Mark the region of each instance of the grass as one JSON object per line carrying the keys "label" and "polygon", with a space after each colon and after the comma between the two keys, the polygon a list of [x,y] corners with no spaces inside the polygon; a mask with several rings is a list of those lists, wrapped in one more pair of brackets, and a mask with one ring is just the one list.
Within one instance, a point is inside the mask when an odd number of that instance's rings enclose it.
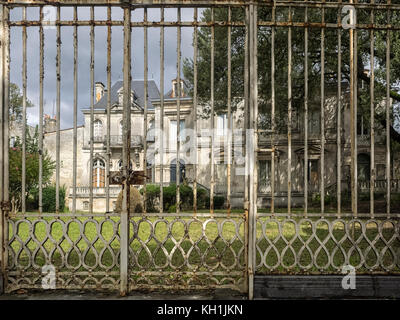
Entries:
{"label": "grass", "polygon": [[[305,220],[299,217],[289,220],[284,217],[273,218],[260,216],[257,221],[257,249],[256,260],[258,273],[340,273],[342,265],[349,263],[357,268],[357,272],[386,271],[399,272],[399,264],[396,257],[400,252],[400,240],[396,230],[399,226],[386,222],[381,225],[381,235],[377,225],[367,220],[355,223],[335,221],[330,227],[327,222],[316,218]],[[175,218],[172,216],[164,218],[148,217],[132,217],[130,227],[130,252],[129,257],[131,278],[138,282],[142,277],[141,272],[147,271],[162,272],[167,275],[194,271],[221,271],[227,274],[233,271],[244,271],[245,265],[244,230],[245,223],[242,218],[234,217],[229,220],[222,218],[215,219],[184,217]],[[10,246],[9,264],[12,270],[40,271],[42,266],[49,261],[60,271],[72,273],[79,271],[102,272],[119,272],[119,253],[120,249],[119,230],[119,217],[82,217],[74,218],[62,216],[58,219],[51,217],[42,217],[14,218],[10,224],[9,232]],[[373,246],[380,257],[370,248],[373,242]],[[163,283],[162,277],[158,276],[158,282]],[[34,265],[29,262],[32,254]],[[212,281],[206,277],[201,281]],[[18,238],[12,237],[16,231]],[[175,282],[181,280],[174,278]]]}

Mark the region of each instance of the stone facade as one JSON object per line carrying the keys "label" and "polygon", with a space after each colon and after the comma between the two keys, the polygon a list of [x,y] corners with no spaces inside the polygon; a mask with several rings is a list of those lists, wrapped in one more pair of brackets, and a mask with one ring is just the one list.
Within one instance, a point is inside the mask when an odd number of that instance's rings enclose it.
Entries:
{"label": "stone facade", "polygon": [[[120,188],[117,184],[110,186],[110,195],[109,208],[106,208],[105,175],[107,164],[110,171],[119,171],[122,154],[122,81],[118,81],[109,90],[101,83],[96,83],[96,103],[93,108],[93,211],[98,212],[113,211]],[[159,145],[161,134],[157,129],[161,127],[160,94],[155,82],[150,80],[148,84],[147,143],[147,169],[148,183],[160,183],[161,173]],[[89,210],[90,162],[91,112],[89,108],[82,110],[84,117],[84,124],[77,128],[77,178],[76,201],[78,211],[85,211]],[[163,182],[165,186],[176,180],[176,149],[177,103],[176,81],[174,80],[170,91],[164,95],[164,125]],[[332,192],[336,188],[337,156],[337,131],[336,127],[337,109],[336,91],[327,88],[325,111],[325,191]],[[131,156],[133,170],[144,171],[144,81],[134,80],[132,86],[131,133],[132,137]],[[292,129],[291,166],[292,186],[292,205],[301,207],[304,197],[304,113],[295,114]],[[321,136],[319,132],[320,105],[309,106],[308,162],[308,189],[311,194],[319,192],[321,180],[320,174],[321,158]],[[197,126],[198,152],[197,180],[199,187],[211,190],[211,136],[206,133],[211,127],[211,119],[202,117],[203,106],[198,106]],[[216,144],[214,148],[215,170],[214,190],[216,194],[225,195],[227,191],[227,165],[224,161],[227,154],[226,141],[227,117],[223,114],[214,116],[215,140]],[[272,137],[270,133],[259,135],[258,170],[259,189],[258,194],[259,207],[269,207],[271,196],[271,157]],[[288,166],[288,144],[287,133],[275,133],[275,194],[277,206],[287,206]],[[67,188],[67,206],[72,210],[73,129],[60,130],[60,185]],[[231,207],[243,207],[243,201],[245,178],[243,174],[244,166],[244,141],[234,135],[232,139],[234,160],[232,164],[231,189]],[[343,90],[342,104],[341,157],[342,188],[347,188],[350,171],[350,114],[347,92]],[[364,125],[358,118],[358,152],[360,181],[369,180],[369,163],[370,151],[369,124]],[[193,129],[195,116],[192,99],[186,84],[182,81],[182,95],[180,99],[180,129]],[[385,180],[385,144],[384,129],[377,127],[376,132],[375,157],[376,180]],[[182,137],[181,142],[181,153],[180,158],[183,165],[181,175],[190,186],[194,180],[194,167],[191,163],[191,149],[187,147],[193,137]],[[56,120],[46,117],[44,125],[44,145],[52,158],[56,160],[56,137],[55,126]],[[232,129],[243,129],[244,105],[242,101],[233,114]],[[107,135],[107,104],[108,92],[111,96],[110,135]],[[394,154],[392,179],[399,179],[399,161]],[[107,142],[108,138],[110,143],[110,156],[107,155]],[[51,179],[55,182],[55,173]],[[18,133],[15,128],[13,136]]]}

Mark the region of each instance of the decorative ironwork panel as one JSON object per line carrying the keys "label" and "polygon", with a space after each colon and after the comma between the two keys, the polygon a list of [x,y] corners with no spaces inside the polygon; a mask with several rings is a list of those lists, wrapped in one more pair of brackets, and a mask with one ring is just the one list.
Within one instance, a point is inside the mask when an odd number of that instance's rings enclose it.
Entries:
{"label": "decorative ironwork panel", "polygon": [[43,289],[42,280],[46,273],[44,267],[50,265],[55,267],[56,276],[55,289],[78,289],[119,290],[119,249],[120,245],[119,228],[119,215],[99,215],[95,216],[79,215],[75,216],[31,215],[20,217],[9,219],[9,233],[8,256],[7,291],[12,291],[20,288],[31,289]]}
{"label": "decorative ironwork panel", "polygon": [[315,217],[303,218],[294,216],[290,218],[280,215],[275,216],[262,216],[257,219],[256,269],[258,273],[279,273],[302,274],[306,273],[341,274],[343,266],[351,265],[355,268],[357,273],[400,273],[400,240],[399,231],[400,225],[398,219],[384,219],[363,217],[357,218],[345,217],[339,218],[331,217],[321,218]]}
{"label": "decorative ironwork panel", "polygon": [[144,217],[130,217],[130,244],[129,248],[130,284],[131,290],[140,289],[190,289],[213,288],[228,288],[242,291],[246,290],[245,279],[246,269],[245,260],[245,244],[244,235],[245,221],[243,215],[232,215],[230,219],[223,215],[209,216],[200,214],[196,217],[187,214],[177,215],[151,215]]}

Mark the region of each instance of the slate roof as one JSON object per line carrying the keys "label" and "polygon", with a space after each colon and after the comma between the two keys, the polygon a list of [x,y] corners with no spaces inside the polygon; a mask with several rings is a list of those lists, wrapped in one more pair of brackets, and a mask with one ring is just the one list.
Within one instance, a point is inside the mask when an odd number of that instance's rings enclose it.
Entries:
{"label": "slate roof", "polygon": [[[131,88],[134,93],[134,102],[138,104],[144,110],[144,80],[133,80],[131,83]],[[148,104],[148,110],[154,109],[154,106],[152,104],[152,100],[160,100],[160,93],[156,84],[154,80],[148,80],[148,97],[149,95]],[[117,81],[111,88],[111,105],[118,103],[119,99],[118,98],[118,92],[123,86],[123,81]],[[107,92],[94,106],[95,109],[105,109],[107,106]]]}

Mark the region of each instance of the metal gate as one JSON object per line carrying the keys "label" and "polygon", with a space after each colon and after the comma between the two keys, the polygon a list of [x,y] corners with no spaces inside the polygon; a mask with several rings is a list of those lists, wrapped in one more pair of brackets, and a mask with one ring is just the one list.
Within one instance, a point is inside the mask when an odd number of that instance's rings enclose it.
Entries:
{"label": "metal gate", "polygon": [[[140,289],[163,290],[229,288],[245,292],[253,299],[255,276],[267,274],[341,274],[344,267],[354,267],[358,273],[398,274],[399,270],[399,163],[396,124],[397,101],[396,74],[391,69],[397,62],[398,3],[273,1],[86,1],[28,2],[15,0],[1,3],[1,120],[2,124],[1,189],[1,262],[6,292],[42,287],[53,273],[56,289],[79,289],[118,290],[123,294]],[[20,144],[10,146],[10,112],[14,112],[10,82],[13,43],[9,41],[14,28],[20,30],[20,59],[22,95]],[[84,127],[78,126],[79,92],[83,77],[79,70],[79,30],[85,30],[89,77],[89,105]],[[32,67],[38,88],[38,139],[32,142],[26,120],[30,105],[27,90],[29,73]],[[53,73],[55,85],[55,129],[50,133],[44,126],[46,72]],[[149,62],[155,62],[154,53],[149,47],[151,30],[158,32],[159,96],[154,98],[149,75]],[[107,91],[95,83],[96,31],[103,27],[102,49]],[[176,75],[170,94],[165,94],[165,61],[171,41],[176,42]],[[61,180],[69,178],[64,150],[66,143],[71,143],[70,173],[71,181],[70,212],[63,212]],[[28,192],[31,157],[38,160],[37,210],[30,210]],[[55,194],[49,197],[44,182],[48,159],[46,150],[53,150]],[[190,123],[193,162],[189,164],[180,122]],[[13,213],[16,202],[10,196],[14,175],[21,178],[21,210]],[[183,29],[190,29],[193,51],[191,59],[182,59]],[[113,92],[113,58],[119,56],[121,61],[121,88]],[[111,212],[113,183],[120,185],[120,211]],[[174,164],[176,186],[172,189],[165,188],[169,163]],[[78,182],[85,171],[89,172],[86,205]],[[53,68],[45,72],[47,46],[53,46],[55,61]],[[114,139],[113,114],[122,115],[120,139]],[[71,62],[64,71],[71,74],[70,91],[62,88],[64,61]],[[70,136],[61,127],[62,115],[69,115],[73,116]],[[165,142],[166,121],[176,131],[168,134],[176,139],[173,148]],[[136,184],[141,184],[142,208],[131,199]],[[61,97],[72,95],[72,108],[63,110]],[[137,88],[132,75],[143,71],[142,89]],[[55,198],[55,210],[43,210],[47,197]],[[27,45],[27,33],[38,39],[34,50]],[[120,51],[113,51],[113,36],[121,36]],[[360,154],[369,154],[369,168],[357,160]],[[30,49],[40,63],[28,66]],[[142,62],[133,61],[132,50],[141,51]],[[204,151],[210,163],[203,167],[198,161]],[[53,43],[44,38],[48,28],[53,28]],[[100,119],[105,119],[107,133],[101,137]],[[121,167],[115,171],[114,154],[120,155]],[[131,122],[136,115],[142,124],[138,130]],[[166,29],[175,29],[176,36],[165,38]],[[36,18],[28,17],[29,8],[37,8]],[[62,52],[70,50],[71,61],[62,59]],[[20,10],[20,18],[9,19],[13,10]],[[148,18],[152,9],[160,16],[153,21]],[[87,8],[87,18],[78,14],[81,8]],[[142,30],[139,37],[131,36],[134,29]],[[88,157],[86,169],[77,168]],[[174,10],[173,18],[165,16],[167,10]],[[172,191],[174,204],[166,202]],[[151,120],[159,131],[151,132]],[[63,29],[72,31],[61,39]],[[62,16],[66,7],[73,14]],[[200,209],[203,199],[208,210]],[[77,202],[88,208],[77,209]],[[217,210],[221,196],[224,204]],[[182,72],[191,78],[184,81]],[[97,107],[103,102],[103,112]],[[52,149],[47,141],[54,141]]]}

